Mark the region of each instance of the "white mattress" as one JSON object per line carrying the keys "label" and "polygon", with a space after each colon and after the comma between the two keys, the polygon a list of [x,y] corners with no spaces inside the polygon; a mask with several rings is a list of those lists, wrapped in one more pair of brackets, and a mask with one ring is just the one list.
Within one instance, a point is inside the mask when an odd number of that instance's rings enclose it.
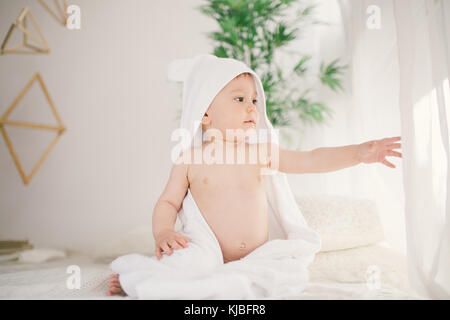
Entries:
{"label": "white mattress", "polygon": [[[107,296],[109,269],[109,261],[97,262],[83,255],[72,255],[67,258],[50,261],[38,264],[27,264],[8,261],[0,263],[0,299],[127,299],[131,298],[120,296]],[[312,279],[307,287],[300,296],[289,297],[288,299],[318,299],[322,300],[333,299],[419,299],[415,295],[400,290],[388,284],[382,284],[379,289],[370,289],[364,282],[343,282]],[[81,273],[81,289],[68,289],[66,282],[71,275],[66,270],[71,265],[76,265],[80,267]]]}

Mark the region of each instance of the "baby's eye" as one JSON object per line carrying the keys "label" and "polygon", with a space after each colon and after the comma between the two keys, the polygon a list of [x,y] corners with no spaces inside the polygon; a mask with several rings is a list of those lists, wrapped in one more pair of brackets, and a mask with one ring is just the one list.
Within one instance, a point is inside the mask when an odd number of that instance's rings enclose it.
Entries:
{"label": "baby's eye", "polygon": [[[238,101],[242,102],[244,98],[242,97],[237,97],[234,99],[243,99]],[[255,105],[257,103],[257,99],[253,99],[252,101]]]}

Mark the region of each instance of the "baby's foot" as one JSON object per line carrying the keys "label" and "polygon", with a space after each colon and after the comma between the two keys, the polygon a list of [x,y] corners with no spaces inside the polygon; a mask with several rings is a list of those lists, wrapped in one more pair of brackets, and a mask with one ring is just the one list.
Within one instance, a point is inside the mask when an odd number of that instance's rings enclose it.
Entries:
{"label": "baby's foot", "polygon": [[109,277],[109,290],[107,293],[108,296],[113,295],[117,295],[115,294],[122,295],[126,295],[121,286],[119,280],[119,275],[117,274],[111,274]]}

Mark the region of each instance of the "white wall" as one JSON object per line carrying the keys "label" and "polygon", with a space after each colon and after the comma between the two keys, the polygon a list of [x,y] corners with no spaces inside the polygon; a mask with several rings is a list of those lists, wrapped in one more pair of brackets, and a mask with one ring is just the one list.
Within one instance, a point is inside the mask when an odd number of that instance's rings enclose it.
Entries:
{"label": "white wall", "polygon": [[[81,6],[81,30],[68,30],[57,23],[37,1],[0,0],[0,33],[3,40],[11,23],[18,15],[22,7],[29,6],[52,50],[50,55],[0,55],[0,115],[4,112],[36,70],[40,72],[67,129],[29,185],[25,187],[2,138],[0,144],[0,239],[27,238],[37,246],[67,247],[90,250],[95,244],[112,239],[139,225],[150,225],[153,207],[167,180],[170,167],[171,132],[179,125],[174,118],[179,101],[179,85],[166,80],[166,64],[173,59],[212,50],[203,33],[215,27],[215,22],[191,8],[201,1],[93,0],[75,0],[67,2]],[[7,130],[28,173],[47,146],[52,136],[38,130],[26,130],[8,126]],[[28,99],[24,100],[11,115],[9,119],[56,123],[48,116],[47,106],[41,93],[33,88]]]}

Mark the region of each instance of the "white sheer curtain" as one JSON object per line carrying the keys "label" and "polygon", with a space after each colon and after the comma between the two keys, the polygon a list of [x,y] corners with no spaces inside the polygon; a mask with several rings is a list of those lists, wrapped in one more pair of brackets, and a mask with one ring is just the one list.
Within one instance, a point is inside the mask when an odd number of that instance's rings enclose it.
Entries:
{"label": "white sheer curtain", "polygon": [[449,159],[449,133],[448,129],[450,106],[450,0],[394,0],[394,10],[397,32],[400,92],[399,90],[401,116],[404,163],[403,169],[404,177],[407,250],[409,277],[412,288],[423,296],[434,299],[450,298],[450,219],[449,184],[450,180]]}
{"label": "white sheer curtain", "polygon": [[[391,1],[339,0],[342,30],[345,35],[339,39],[345,43],[342,60],[350,65],[346,74],[345,93],[338,101],[335,96],[330,97],[329,103],[337,114],[332,123],[332,128],[325,131],[325,145],[338,145],[360,143],[370,140],[401,135],[400,114],[398,106],[398,70],[395,26]],[[327,174],[328,192],[335,193],[340,189],[354,195],[369,198],[376,202],[387,242],[393,248],[406,255],[406,242],[404,210],[404,194],[402,180],[402,172],[403,160],[391,156],[390,161],[396,165],[395,169],[389,168],[381,164],[363,164],[340,171]],[[368,18],[367,8],[376,3],[382,15],[380,29],[370,29],[365,25]],[[322,48],[326,53],[334,50],[331,48]],[[323,2],[328,5],[329,0]],[[329,31],[324,28],[324,33]]]}
{"label": "white sheer curtain", "polygon": [[[348,52],[350,57],[352,81],[351,86],[352,101],[364,131],[372,132],[372,126],[395,128],[393,121],[397,121],[401,127],[403,157],[402,161],[403,187],[406,251],[410,286],[422,297],[433,299],[450,299],[450,207],[448,185],[450,181],[449,158],[449,133],[448,128],[450,108],[450,1],[446,0],[360,0],[339,0],[346,33]],[[379,14],[379,28],[371,29],[365,24],[376,8]],[[400,189],[387,186],[389,190],[396,192]],[[371,121],[364,123],[370,115]]]}
{"label": "white sheer curtain", "polygon": [[[344,92],[335,93],[322,85],[315,98],[325,103],[333,112],[333,118],[324,125],[305,126],[302,122],[295,126],[293,134],[299,138],[293,145],[298,144],[301,150],[311,150],[315,148],[348,145],[401,134],[400,113],[398,106],[398,66],[396,56],[395,26],[392,15],[392,2],[388,1],[391,7],[390,24],[384,23],[382,30],[372,31],[365,28],[365,8],[374,1],[362,1],[314,0],[318,5],[316,18],[328,24],[307,28],[298,42],[294,44],[293,50],[309,53],[313,58],[310,70],[313,74],[321,61],[329,62],[340,57],[340,64],[350,64],[343,77]],[[381,164],[363,164],[341,170],[319,174],[288,175],[288,179],[295,193],[300,195],[313,194],[338,194],[371,199],[376,203],[383,226],[387,245],[406,256],[406,241],[404,217],[402,173],[402,160],[398,158],[391,158],[392,163],[396,164],[396,169],[389,168]],[[298,88],[305,88],[301,82]],[[285,147],[292,148],[292,144]]]}

